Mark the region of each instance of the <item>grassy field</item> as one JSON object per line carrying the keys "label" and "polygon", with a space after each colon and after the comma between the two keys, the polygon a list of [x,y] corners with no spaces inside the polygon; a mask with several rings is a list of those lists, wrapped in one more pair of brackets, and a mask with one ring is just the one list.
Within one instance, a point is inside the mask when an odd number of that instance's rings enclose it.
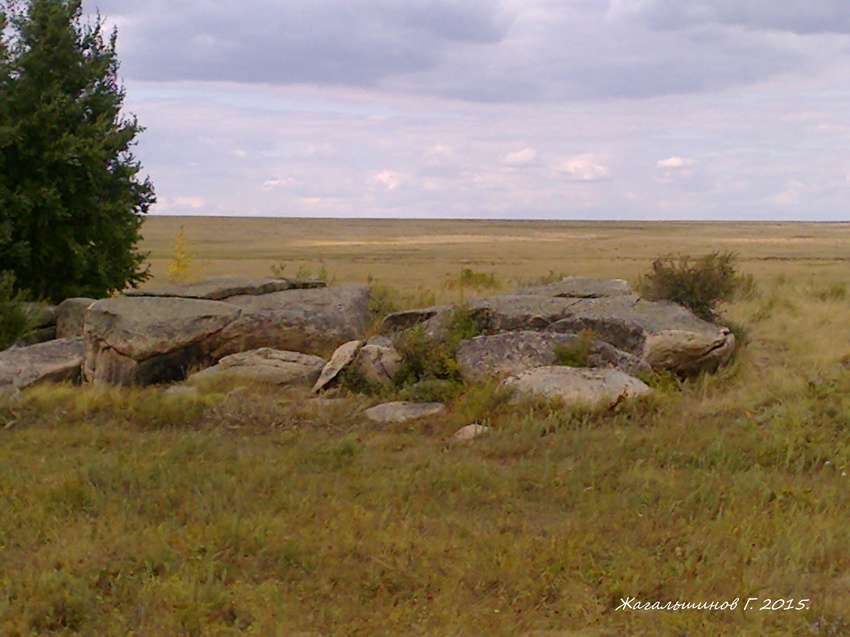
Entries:
{"label": "grassy field", "polygon": [[[512,290],[520,283],[559,273],[636,279],[657,255],[731,250],[740,254],[740,269],[756,278],[756,292],[721,308],[724,319],[743,327],[749,338],[730,366],[717,375],[660,387],[653,397],[604,413],[566,411],[544,403],[509,404],[496,386],[471,387],[451,398],[448,415],[414,424],[378,427],[361,414],[380,397],[349,395],[345,404],[319,409],[303,391],[248,388],[188,397],[166,397],[160,388],[112,390],[55,386],[32,389],[17,404],[0,404],[0,635],[517,635],[591,637],[630,635],[850,635],[850,224],[595,223],[439,221],[251,220],[153,217],[143,228],[155,277],[163,278],[180,225],[192,251],[194,275],[249,274],[324,272],[338,282],[369,280],[404,305]],[[627,598],[644,603],[738,604],[735,609],[617,610]],[[493,432],[470,443],[450,442],[450,433],[471,422],[491,425]],[[493,277],[481,289],[457,284],[464,268]]]}

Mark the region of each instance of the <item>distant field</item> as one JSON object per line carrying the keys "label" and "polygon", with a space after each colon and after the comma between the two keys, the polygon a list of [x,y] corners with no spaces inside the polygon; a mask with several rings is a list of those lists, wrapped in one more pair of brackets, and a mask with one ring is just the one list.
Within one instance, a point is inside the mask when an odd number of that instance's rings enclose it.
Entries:
{"label": "distant field", "polygon": [[[363,409],[386,400],[415,399],[434,385],[365,391],[342,387],[334,407],[317,408],[308,389],[249,387],[171,397],[161,387],[125,388],[42,386],[23,393],[19,402],[0,403],[0,635],[22,637],[41,634],[158,637],[255,635],[289,637],[377,636],[528,637],[842,637],[850,628],[850,224],[505,222],[170,218],[150,217],[143,228],[155,278],[163,279],[181,225],[192,252],[195,278],[224,274],[269,275],[276,265],[287,275],[326,273],[337,281],[373,282],[374,296],[409,305],[512,290],[517,283],[564,273],[635,279],[660,255],[735,251],[756,285],[720,309],[720,320],[734,328],[744,345],[721,372],[685,381],[653,375],[654,395],[597,413],[544,402],[510,402],[499,384],[462,385],[445,397],[445,414],[413,423],[379,426],[365,418]],[[490,434],[469,443],[449,441],[456,429],[474,423],[492,426]],[[625,598],[646,604],[690,606],[676,610],[624,610]],[[487,285],[465,289],[456,282],[466,267]]]}
{"label": "distant field", "polygon": [[654,257],[669,253],[699,254],[719,249],[738,252],[745,270],[759,278],[780,275],[823,281],[845,279],[850,268],[850,223],[600,222],[437,220],[361,220],[175,217],[151,216],[145,221],[143,249],[151,252],[152,273],[158,278],[163,277],[172,252],[174,238],[182,225],[186,240],[197,255],[194,263],[196,277],[230,274],[269,275],[271,266],[286,263],[284,274],[294,274],[303,266],[316,275],[322,266],[340,282],[365,281],[369,276],[391,286],[438,288],[463,267],[494,274],[507,283],[536,278],[551,272],[634,279]]}

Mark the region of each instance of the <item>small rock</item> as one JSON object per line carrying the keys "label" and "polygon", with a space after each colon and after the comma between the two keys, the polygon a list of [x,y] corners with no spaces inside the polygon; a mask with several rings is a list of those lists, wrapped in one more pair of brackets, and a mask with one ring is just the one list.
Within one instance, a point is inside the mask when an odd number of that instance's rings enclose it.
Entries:
{"label": "small rock", "polygon": [[393,402],[381,404],[373,407],[365,411],[366,416],[371,420],[380,423],[399,423],[415,419],[431,416],[438,415],[444,412],[446,408],[442,403],[418,403],[406,402]]}
{"label": "small rock", "polygon": [[403,360],[399,352],[392,346],[387,347],[378,345],[371,345],[367,343],[359,351],[353,364],[355,371],[371,382],[383,385],[392,385],[401,368]]}
{"label": "small rock", "polygon": [[490,427],[478,424],[470,424],[460,429],[453,434],[449,439],[456,441],[466,441],[471,440],[479,436],[490,432],[492,428]]}

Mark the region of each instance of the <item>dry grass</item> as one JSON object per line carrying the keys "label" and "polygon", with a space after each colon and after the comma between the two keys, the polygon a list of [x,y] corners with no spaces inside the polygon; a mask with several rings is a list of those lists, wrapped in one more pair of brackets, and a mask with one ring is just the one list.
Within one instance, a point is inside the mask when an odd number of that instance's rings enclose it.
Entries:
{"label": "dry grass", "polygon": [[[104,390],[44,386],[24,394],[21,403],[0,408],[0,523],[0,632],[4,635],[565,635],[591,637],[622,635],[850,635],[850,442],[849,299],[842,290],[849,278],[847,226],[803,224],[596,224],[259,220],[151,220],[146,228],[155,271],[163,273],[177,226],[183,223],[201,275],[231,272],[262,275],[286,257],[318,270],[320,258],[338,280],[364,280],[368,272],[412,303],[418,293],[451,300],[459,291],[443,284],[467,268],[496,275],[503,289],[550,272],[634,278],[660,253],[737,249],[759,285],[757,293],[720,310],[746,330],[750,341],[730,368],[607,413],[571,412],[543,403],[508,404],[494,386],[470,388],[454,398],[445,418],[380,428],[362,417],[372,398],[351,396],[347,405],[318,409],[302,391],[240,390],[195,398],[165,397],[159,389]],[[622,597],[663,602],[741,601],[737,611],[616,611]],[[471,443],[450,443],[451,432],[473,422],[491,425],[493,432]],[[758,611],[767,599],[808,599],[803,610]],[[743,611],[746,597],[760,598]]]}

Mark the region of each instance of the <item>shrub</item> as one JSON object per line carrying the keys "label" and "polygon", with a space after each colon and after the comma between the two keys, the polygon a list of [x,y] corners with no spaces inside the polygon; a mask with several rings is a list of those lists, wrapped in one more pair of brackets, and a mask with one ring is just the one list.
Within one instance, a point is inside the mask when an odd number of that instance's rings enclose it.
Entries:
{"label": "shrub", "polygon": [[557,344],[553,347],[557,365],[576,367],[588,367],[588,358],[591,352],[596,337],[592,330],[586,330],[581,331],[572,342],[564,344]]}
{"label": "shrub", "polygon": [[7,271],[0,276],[0,350],[5,349],[17,341],[25,337],[33,328],[33,317],[24,304],[26,297],[24,291],[15,291],[15,276]]}
{"label": "shrub", "polygon": [[739,274],[736,267],[737,255],[727,252],[715,252],[696,258],[685,255],[676,257],[669,256],[659,257],[653,261],[649,272],[639,280],[638,288],[642,295],[652,300],[669,300],[687,307],[700,317],[707,320],[717,319],[716,307],[720,302],[732,300],[738,294],[742,292],[750,294],[754,291],[754,283],[751,276]]}
{"label": "shrub", "polygon": [[424,326],[420,325],[413,328],[404,333],[397,339],[396,346],[404,361],[398,380],[399,385],[404,386],[430,379],[442,379],[460,382],[460,375],[455,358],[458,346],[461,341],[483,333],[487,330],[488,319],[485,313],[462,306],[454,309],[446,319],[445,333],[441,339],[431,338],[425,334]]}

